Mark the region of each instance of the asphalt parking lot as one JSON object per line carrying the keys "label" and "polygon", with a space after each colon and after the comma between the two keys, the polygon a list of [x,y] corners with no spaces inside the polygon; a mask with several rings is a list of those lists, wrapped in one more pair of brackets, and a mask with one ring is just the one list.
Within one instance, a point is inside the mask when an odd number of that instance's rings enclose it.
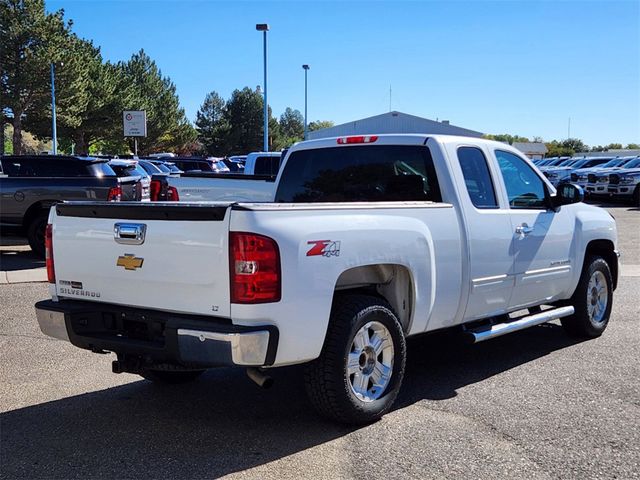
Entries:
{"label": "asphalt parking lot", "polygon": [[[0,285],[0,478],[213,478],[228,475],[233,478],[619,478],[640,478],[640,211],[624,206],[608,206],[618,222],[624,264],[609,328],[601,338],[581,343],[565,336],[558,324],[544,325],[474,346],[463,345],[457,337],[445,332],[410,340],[406,379],[395,409],[376,424],[361,428],[341,427],[318,418],[307,402],[297,366],[274,371],[275,386],[263,391],[248,380],[243,370],[221,369],[210,371],[190,385],[160,387],[130,374],[111,374],[111,355],[95,355],[42,335],[37,325],[32,304],[49,296],[46,283],[10,283]],[[42,267],[35,262],[30,266],[28,253],[13,247],[11,239],[2,241],[2,267],[19,271]]]}

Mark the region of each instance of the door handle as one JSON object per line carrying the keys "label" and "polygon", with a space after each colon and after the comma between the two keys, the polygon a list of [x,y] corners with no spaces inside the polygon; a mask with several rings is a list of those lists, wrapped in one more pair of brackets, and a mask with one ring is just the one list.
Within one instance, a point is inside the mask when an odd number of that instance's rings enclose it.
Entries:
{"label": "door handle", "polygon": [[533,227],[529,227],[527,223],[523,223],[522,225],[518,225],[515,229],[515,233],[519,235],[525,236],[533,232],[534,228]]}
{"label": "door handle", "polygon": [[115,223],[114,228],[114,238],[117,243],[131,245],[139,245],[144,244],[146,232],[146,224]]}

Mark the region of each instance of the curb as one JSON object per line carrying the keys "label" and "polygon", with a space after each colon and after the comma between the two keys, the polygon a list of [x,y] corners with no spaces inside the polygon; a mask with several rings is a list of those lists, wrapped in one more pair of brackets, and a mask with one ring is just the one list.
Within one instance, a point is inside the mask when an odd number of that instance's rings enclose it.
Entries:
{"label": "curb", "polygon": [[20,270],[8,271],[0,271],[0,284],[34,283],[37,282],[47,282],[47,274],[45,268],[39,268],[35,269]]}

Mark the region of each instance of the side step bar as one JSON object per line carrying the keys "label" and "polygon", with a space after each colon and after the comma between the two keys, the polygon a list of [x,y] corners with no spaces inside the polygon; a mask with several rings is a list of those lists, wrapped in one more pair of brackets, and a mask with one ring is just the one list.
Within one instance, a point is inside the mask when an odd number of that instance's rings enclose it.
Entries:
{"label": "side step bar", "polygon": [[496,324],[489,328],[470,330],[465,332],[471,343],[477,343],[504,335],[557,319],[565,317],[573,314],[575,310],[573,306],[567,306],[548,310],[533,315],[529,315],[511,322]]}

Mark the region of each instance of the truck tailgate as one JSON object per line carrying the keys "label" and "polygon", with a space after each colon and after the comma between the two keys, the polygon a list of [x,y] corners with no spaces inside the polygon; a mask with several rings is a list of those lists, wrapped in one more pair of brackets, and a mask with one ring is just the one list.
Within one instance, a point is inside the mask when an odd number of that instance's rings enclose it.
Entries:
{"label": "truck tailgate", "polygon": [[85,202],[72,202],[57,205],[50,219],[53,224],[53,254],[55,267],[57,296],[135,306],[175,312],[222,316],[230,316],[228,242],[230,203],[206,204],[121,202],[109,203]]}

